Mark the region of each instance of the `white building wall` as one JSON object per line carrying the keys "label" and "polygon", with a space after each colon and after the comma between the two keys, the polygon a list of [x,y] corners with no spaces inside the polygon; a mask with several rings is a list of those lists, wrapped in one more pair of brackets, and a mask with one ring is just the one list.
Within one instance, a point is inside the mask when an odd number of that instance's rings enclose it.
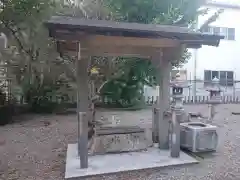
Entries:
{"label": "white building wall", "polygon": [[[211,24],[213,26],[235,28],[235,41],[229,40],[221,40],[219,47],[204,46],[197,51],[197,70],[196,68],[197,75],[197,79],[204,79],[204,70],[215,70],[230,71],[234,71],[234,75],[237,80],[240,80],[240,17],[240,10],[232,9],[225,9],[223,13],[219,17],[216,21]],[[183,69],[187,69],[188,73],[188,79],[193,79],[194,63],[193,53],[191,59],[189,59],[188,63],[183,66]],[[198,26],[200,27],[210,16],[216,12],[219,8],[210,7],[210,11],[207,15],[199,17],[199,22]],[[194,52],[191,49],[190,52]]]}
{"label": "white building wall", "polygon": [[[229,40],[221,40],[219,47],[204,46],[197,51],[197,70],[196,68],[197,79],[204,80],[204,70],[229,71],[234,71],[234,76],[235,80],[240,80],[240,17],[240,9],[235,8],[233,9],[229,9],[225,8],[223,13],[219,16],[217,20],[210,25],[214,26],[221,27],[235,28],[235,41]],[[188,49],[192,54],[192,56],[184,66],[180,69],[187,70],[187,79],[193,80],[194,70],[194,54],[192,49]],[[235,95],[240,96],[240,83],[235,85],[235,89],[232,87],[228,87],[222,88],[224,95],[228,95],[232,96],[235,92]],[[198,22],[198,28],[212,15],[220,8],[209,6],[210,10],[209,10],[208,14],[199,17]],[[153,96],[156,98],[158,94],[158,87],[154,88],[148,87],[144,87],[144,96]],[[204,87],[203,83],[197,83],[197,95],[204,95],[204,96],[209,94]],[[231,5],[237,5],[240,7],[240,0],[211,0],[219,3],[227,3]],[[185,89],[184,92],[185,96],[192,96],[192,89]]]}

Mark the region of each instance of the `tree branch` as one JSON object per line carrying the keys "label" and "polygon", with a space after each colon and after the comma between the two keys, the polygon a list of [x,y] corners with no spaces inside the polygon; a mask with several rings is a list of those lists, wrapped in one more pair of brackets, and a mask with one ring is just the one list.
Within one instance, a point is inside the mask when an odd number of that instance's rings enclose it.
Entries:
{"label": "tree branch", "polygon": [[224,9],[220,9],[216,12],[203,23],[199,29],[200,33],[201,32],[207,27],[208,27],[209,24],[216,21],[216,20],[219,16],[220,14],[224,12]]}
{"label": "tree branch", "polygon": [[20,39],[19,39],[17,35],[17,31],[16,31],[9,26],[6,22],[2,21],[2,22],[7,29],[9,30],[16,41],[20,49],[20,50],[29,55],[29,53],[30,51],[25,49],[23,44]]}

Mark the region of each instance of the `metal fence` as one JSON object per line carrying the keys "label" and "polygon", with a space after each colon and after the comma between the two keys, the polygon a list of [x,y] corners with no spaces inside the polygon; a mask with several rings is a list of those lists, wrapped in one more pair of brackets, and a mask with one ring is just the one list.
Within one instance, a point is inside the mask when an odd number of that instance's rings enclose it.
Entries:
{"label": "metal fence", "polygon": [[[209,104],[210,102],[210,96],[196,96],[195,101],[194,100],[194,96],[184,96],[183,101],[184,104]],[[240,104],[240,97],[226,96],[221,96],[221,103],[224,104]],[[146,99],[146,104],[148,105],[152,105],[156,103],[157,102],[157,98],[159,97],[155,96],[148,96]]]}
{"label": "metal fence", "polygon": [[[209,93],[207,90],[209,86],[211,86],[212,82],[200,80],[195,81],[189,80],[185,81],[182,81],[186,86],[183,91],[184,99],[184,103],[194,103],[194,99],[195,99],[195,103],[206,103],[209,101],[210,97],[209,98]],[[222,103],[238,103],[238,102],[240,98],[240,81],[230,81],[225,83],[221,83],[219,86],[222,92],[221,93],[222,99]],[[159,88],[154,88],[150,89],[146,89],[148,90],[145,92],[145,96],[146,102],[151,104],[156,101],[158,94]],[[196,81],[196,94],[194,94],[194,85]],[[171,95],[171,89],[170,91],[170,97]]]}
{"label": "metal fence", "polygon": [[[196,96],[208,96],[208,92],[206,91],[209,86],[210,86],[212,82],[210,81],[198,80],[194,81],[190,80],[187,80],[186,83],[187,85],[188,83],[189,87],[184,89],[184,95],[187,96],[194,96],[193,91],[194,93],[194,85],[196,82]],[[229,80],[224,83],[220,83],[220,85],[219,86],[222,91],[222,96],[227,96],[240,97],[240,82],[239,80],[231,81]]]}

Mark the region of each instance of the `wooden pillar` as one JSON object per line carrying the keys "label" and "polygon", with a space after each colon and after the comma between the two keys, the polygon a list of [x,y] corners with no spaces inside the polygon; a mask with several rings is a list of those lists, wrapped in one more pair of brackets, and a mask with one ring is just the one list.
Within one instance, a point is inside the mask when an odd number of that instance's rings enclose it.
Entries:
{"label": "wooden pillar", "polygon": [[[152,107],[152,135],[153,143],[158,143],[159,141],[158,135],[159,133],[159,127],[160,105],[160,98],[159,93],[156,104]],[[158,73],[157,72],[158,77],[156,77],[157,82],[159,85],[160,81],[160,70],[161,53],[161,49],[160,51],[155,53],[152,57],[152,62],[153,66],[157,69]]]}
{"label": "wooden pillar", "polygon": [[89,77],[88,75],[89,71],[89,58],[87,50],[86,42],[82,41],[84,42],[78,42],[77,44],[78,48],[77,61],[77,99],[78,127],[78,150],[80,158],[80,164],[81,168],[88,168],[88,124],[89,106],[90,102],[89,97],[89,85],[88,87]]}
{"label": "wooden pillar", "polygon": [[182,111],[177,109],[174,109],[176,108],[175,106],[173,110],[172,113],[172,122],[171,126],[172,124],[171,141],[171,148],[170,153],[171,157],[176,158],[178,158],[180,155],[180,123],[181,115]]}
{"label": "wooden pillar", "polygon": [[170,73],[172,69],[171,62],[166,59],[162,59],[165,61],[163,62],[162,77],[163,79],[162,80],[163,86],[162,84],[163,90],[162,88],[163,94],[163,110],[165,111],[169,110],[170,106]]}
{"label": "wooden pillar", "polygon": [[159,92],[159,110],[160,108],[159,117],[159,121],[158,125],[159,125],[158,131],[159,143],[159,148],[162,149],[168,149],[169,147],[169,122],[167,118],[164,118],[164,111],[168,110],[168,109],[170,105],[170,101],[169,97],[170,93],[170,83],[169,85],[170,77],[170,63],[164,57],[164,51],[161,52],[160,67],[160,72],[159,85],[160,83]]}

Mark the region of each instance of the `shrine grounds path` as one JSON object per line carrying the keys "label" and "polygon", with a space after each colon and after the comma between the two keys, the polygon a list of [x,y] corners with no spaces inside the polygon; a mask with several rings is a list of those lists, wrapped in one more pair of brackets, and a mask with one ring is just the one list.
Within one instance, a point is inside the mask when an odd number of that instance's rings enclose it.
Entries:
{"label": "shrine grounds path", "polygon": [[[77,126],[76,116],[72,115],[48,115],[44,116],[34,115],[29,115],[19,118],[19,122],[5,126],[0,127],[0,180],[64,180],[65,159],[67,144],[76,142]],[[97,177],[93,178],[88,178],[88,180],[176,180],[240,180],[240,116],[230,114],[233,112],[240,112],[240,105],[219,105],[217,108],[217,113],[212,123],[219,127],[219,145],[216,153],[201,156],[199,164],[188,166],[179,166],[171,168],[144,170],[139,172],[123,173],[115,175]],[[120,123],[127,124],[139,124],[142,126],[151,126],[151,109],[127,112],[113,111],[110,114],[119,116],[121,120]],[[185,110],[193,112],[200,112],[207,117],[207,105],[186,105]],[[98,117],[108,112],[102,110],[96,114]]]}

